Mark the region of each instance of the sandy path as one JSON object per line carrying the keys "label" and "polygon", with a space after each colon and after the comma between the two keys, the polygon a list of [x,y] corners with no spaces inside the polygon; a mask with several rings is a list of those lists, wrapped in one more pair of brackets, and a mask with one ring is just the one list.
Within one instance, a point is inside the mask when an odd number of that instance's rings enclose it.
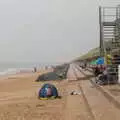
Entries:
{"label": "sandy path", "polygon": [[[71,64],[67,75],[68,77],[68,83],[66,87],[66,90],[68,94],[67,95],[66,100],[65,115],[65,120],[94,120],[94,119],[90,111],[89,110],[88,105],[86,103],[84,96],[81,91],[80,87],[79,86],[79,82],[78,80],[84,77],[82,76],[84,75],[80,74],[80,73],[76,68],[74,64]],[[75,91],[81,93],[80,95],[70,95],[71,90],[72,91]]]}
{"label": "sandy path", "polygon": [[[108,98],[91,84],[89,79],[84,81],[83,80],[79,82],[80,85],[84,93],[89,105],[93,115],[94,115],[95,120],[115,120],[113,119],[118,120],[120,119],[120,110],[111,102],[109,98]],[[88,71],[84,71],[85,73]],[[87,74],[89,75],[89,71]],[[81,74],[81,72],[78,73]],[[79,69],[78,70],[79,72]]]}
{"label": "sandy path", "polygon": [[[93,120],[93,118],[90,113],[84,99],[83,95],[82,94],[80,95],[67,95],[66,101],[65,116],[65,120]],[[67,87],[67,91],[70,92],[72,90],[80,91],[81,92],[78,86],[78,83],[71,84],[69,83]]]}

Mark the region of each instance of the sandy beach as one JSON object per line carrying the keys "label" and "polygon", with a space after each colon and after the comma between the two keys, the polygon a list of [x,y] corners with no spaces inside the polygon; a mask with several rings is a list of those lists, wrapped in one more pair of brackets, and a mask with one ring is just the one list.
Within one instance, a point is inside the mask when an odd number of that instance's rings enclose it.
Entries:
{"label": "sandy beach", "polygon": [[[0,110],[0,120],[105,120],[107,119],[112,120],[115,118],[117,119],[115,120],[119,120],[120,117],[119,110],[109,98],[104,95],[101,91],[92,86],[92,85],[90,81],[87,76],[86,78],[77,68],[75,64],[71,64],[67,74],[67,79],[63,80],[49,81],[35,82],[39,75],[40,75],[49,71],[42,71],[38,73],[26,73],[14,75],[3,77],[0,78]],[[58,99],[48,100],[42,100],[38,99],[38,95],[37,95],[39,90],[44,83],[51,83],[55,85],[58,90],[59,94],[62,97]],[[70,93],[74,90],[77,94],[72,94]]]}
{"label": "sandy beach", "polygon": [[[4,77],[4,80],[2,76],[0,79],[0,109],[0,120],[62,120],[63,118],[62,114],[64,107],[64,99],[46,100],[39,100],[37,97],[38,90],[39,90],[42,84],[44,84],[44,82],[37,82],[39,83],[34,82],[39,75],[43,73],[44,72],[39,72],[41,73],[33,73],[21,74]],[[59,93],[63,93],[62,91],[64,86],[62,84],[64,83],[56,82],[52,82],[53,84],[57,86],[57,87],[61,92]],[[60,87],[61,86],[63,87]]]}

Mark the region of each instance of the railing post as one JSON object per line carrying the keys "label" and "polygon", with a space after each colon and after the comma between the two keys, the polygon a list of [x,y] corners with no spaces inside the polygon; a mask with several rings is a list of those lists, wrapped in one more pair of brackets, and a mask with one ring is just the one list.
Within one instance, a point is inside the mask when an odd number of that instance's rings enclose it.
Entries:
{"label": "railing post", "polygon": [[118,82],[120,85],[120,65],[118,65]]}

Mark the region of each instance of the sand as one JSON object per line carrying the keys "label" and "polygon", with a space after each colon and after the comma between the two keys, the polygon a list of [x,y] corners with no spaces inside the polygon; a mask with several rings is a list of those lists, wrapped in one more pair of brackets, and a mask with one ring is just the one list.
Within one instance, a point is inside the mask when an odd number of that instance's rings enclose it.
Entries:
{"label": "sand", "polygon": [[[78,85],[75,81],[71,83],[67,81],[69,80],[43,82],[35,82],[36,78],[41,74],[44,72],[39,73],[21,74],[9,76],[3,77],[5,78],[0,78],[0,120],[94,120],[89,116],[89,112],[86,106],[86,104],[83,97],[80,95],[71,96],[70,93],[73,90],[79,90]],[[47,100],[39,100],[37,96],[38,92],[38,91],[44,83],[50,83],[54,84],[57,88],[59,92],[59,95],[63,97],[61,99]]]}
{"label": "sand", "polygon": [[[44,82],[40,82],[38,83],[34,82],[36,79],[42,72],[40,73],[35,73],[15,75],[4,77],[0,78],[0,116],[0,120],[63,120],[63,119],[64,99],[46,100],[39,100],[37,97],[38,90],[39,90],[42,84],[44,84]],[[64,86],[62,82],[50,82],[57,86],[57,87],[62,95],[64,89],[63,88]],[[63,87],[60,87],[61,86]]]}

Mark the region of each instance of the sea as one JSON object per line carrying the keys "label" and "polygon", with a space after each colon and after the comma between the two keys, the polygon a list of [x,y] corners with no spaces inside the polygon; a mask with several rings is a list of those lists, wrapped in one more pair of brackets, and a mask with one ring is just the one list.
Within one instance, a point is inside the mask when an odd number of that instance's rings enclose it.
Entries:
{"label": "sea", "polygon": [[31,62],[0,62],[0,76],[7,75],[15,74],[20,73],[27,72],[31,72],[35,69],[33,68],[41,69],[45,69],[47,66],[47,68],[58,65],[60,63],[45,63]]}

